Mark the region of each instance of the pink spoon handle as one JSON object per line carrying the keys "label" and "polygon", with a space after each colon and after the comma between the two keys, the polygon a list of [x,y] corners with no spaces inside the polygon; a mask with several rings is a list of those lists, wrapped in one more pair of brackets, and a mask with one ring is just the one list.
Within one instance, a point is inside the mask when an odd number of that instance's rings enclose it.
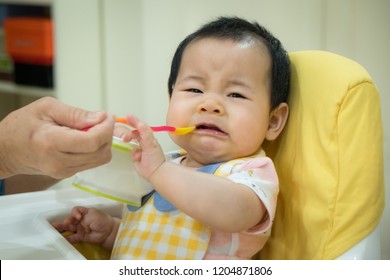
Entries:
{"label": "pink spoon handle", "polygon": [[150,128],[155,132],[167,131],[168,132],[173,132],[177,129],[175,127],[169,126],[155,126]]}

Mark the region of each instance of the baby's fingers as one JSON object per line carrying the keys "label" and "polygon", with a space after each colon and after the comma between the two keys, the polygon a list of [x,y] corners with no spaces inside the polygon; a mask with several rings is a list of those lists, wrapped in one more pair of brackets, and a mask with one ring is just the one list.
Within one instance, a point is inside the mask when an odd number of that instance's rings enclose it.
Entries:
{"label": "baby's fingers", "polygon": [[114,129],[114,131],[113,135],[116,137],[121,138],[124,142],[128,142],[132,140],[132,131],[133,129],[129,126],[121,123],[117,123]]}
{"label": "baby's fingers", "polygon": [[139,162],[141,160],[142,156],[142,151],[140,149],[136,148],[137,149],[133,149],[130,154],[131,158],[133,162]]}
{"label": "baby's fingers", "polygon": [[65,227],[63,223],[55,222],[51,223],[51,224],[57,231],[61,232],[66,231]]}
{"label": "baby's fingers", "polygon": [[52,225],[57,231],[62,233],[63,232],[69,231],[70,232],[74,232],[76,230],[76,226],[72,224],[66,223],[53,222]]}
{"label": "baby's fingers", "polygon": [[71,243],[76,243],[85,241],[83,239],[83,234],[81,234],[78,232],[72,233],[74,232],[68,232],[64,234],[65,238]]}
{"label": "baby's fingers", "polygon": [[157,141],[154,136],[154,134],[151,128],[133,115],[128,115],[127,118],[128,123],[135,128],[136,128],[137,132],[133,131],[133,136],[140,144],[142,150],[149,150],[154,148],[159,145]]}

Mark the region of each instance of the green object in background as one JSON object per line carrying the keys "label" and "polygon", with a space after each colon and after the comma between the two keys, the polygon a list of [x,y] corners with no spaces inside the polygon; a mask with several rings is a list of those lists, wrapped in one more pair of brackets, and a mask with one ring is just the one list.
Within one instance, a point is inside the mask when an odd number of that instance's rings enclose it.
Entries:
{"label": "green object in background", "polygon": [[0,52],[0,72],[7,73],[12,73],[13,71],[13,63],[11,59],[10,59],[8,55],[3,53],[2,55]]}

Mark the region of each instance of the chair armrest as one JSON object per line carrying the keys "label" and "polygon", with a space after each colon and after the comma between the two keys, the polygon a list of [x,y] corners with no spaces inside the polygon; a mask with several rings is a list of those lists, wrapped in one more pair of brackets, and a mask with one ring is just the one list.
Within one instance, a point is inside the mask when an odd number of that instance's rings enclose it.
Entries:
{"label": "chair armrest", "polygon": [[378,225],[371,233],[358,243],[341,255],[335,259],[337,260],[377,260],[381,259],[380,240],[380,230]]}

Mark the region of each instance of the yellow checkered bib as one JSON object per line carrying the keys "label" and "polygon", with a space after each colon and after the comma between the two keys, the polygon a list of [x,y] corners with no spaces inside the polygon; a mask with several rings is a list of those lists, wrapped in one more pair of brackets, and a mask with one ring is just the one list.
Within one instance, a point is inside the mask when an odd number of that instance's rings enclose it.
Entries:
{"label": "yellow checkered bib", "polygon": [[208,246],[210,235],[210,230],[199,222],[193,219],[179,210],[167,211],[160,211],[154,206],[155,194],[146,202],[146,204],[136,211],[131,211],[125,209],[118,235],[112,252],[111,259],[155,259],[159,260],[170,259],[201,259],[205,253]]}

